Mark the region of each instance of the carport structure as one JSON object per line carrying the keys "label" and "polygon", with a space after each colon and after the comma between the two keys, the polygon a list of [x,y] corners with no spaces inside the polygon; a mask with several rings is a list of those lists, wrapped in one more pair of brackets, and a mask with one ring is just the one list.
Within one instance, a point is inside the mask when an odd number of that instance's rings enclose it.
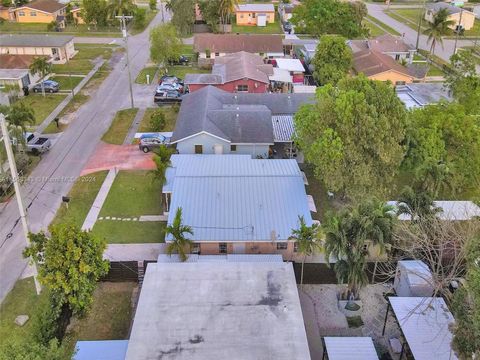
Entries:
{"label": "carport structure", "polygon": [[371,337],[323,337],[323,353],[322,360],[379,360]]}

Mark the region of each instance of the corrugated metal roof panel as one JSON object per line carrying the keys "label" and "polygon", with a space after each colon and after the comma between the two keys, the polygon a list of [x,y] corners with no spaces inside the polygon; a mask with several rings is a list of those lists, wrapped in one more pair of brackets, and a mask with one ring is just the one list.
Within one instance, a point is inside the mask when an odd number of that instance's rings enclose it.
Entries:
{"label": "corrugated metal roof panel", "polygon": [[457,359],[451,348],[451,344],[453,336],[448,327],[455,321],[446,304],[443,298],[423,297],[388,297],[389,301],[397,319],[400,327],[407,341],[414,358],[417,360],[452,360]]}
{"label": "corrugated metal roof panel", "polygon": [[378,360],[378,358],[372,339],[369,337],[324,337],[325,345],[329,360]]}
{"label": "corrugated metal roof panel", "polygon": [[272,121],[274,136],[274,142],[292,142],[292,137],[294,133],[294,125],[293,116],[287,115],[281,115],[277,116],[272,116]]}

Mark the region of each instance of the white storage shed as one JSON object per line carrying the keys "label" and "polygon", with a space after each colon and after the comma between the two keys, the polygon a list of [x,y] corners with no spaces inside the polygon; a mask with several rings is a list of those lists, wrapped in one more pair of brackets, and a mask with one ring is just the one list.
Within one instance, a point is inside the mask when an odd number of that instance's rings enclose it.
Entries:
{"label": "white storage shed", "polygon": [[433,295],[434,289],[434,285],[432,273],[428,267],[424,262],[417,260],[404,260],[398,262],[394,282],[394,288],[398,296],[403,297],[429,297]]}

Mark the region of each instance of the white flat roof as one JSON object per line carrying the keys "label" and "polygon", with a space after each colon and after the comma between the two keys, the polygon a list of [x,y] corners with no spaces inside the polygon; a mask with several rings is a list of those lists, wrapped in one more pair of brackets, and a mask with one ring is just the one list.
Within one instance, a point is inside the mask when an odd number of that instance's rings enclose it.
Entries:
{"label": "white flat roof", "polygon": [[135,316],[125,360],[173,359],[180,360],[243,359],[308,360],[310,356],[292,263],[279,262],[240,262],[211,261],[207,262],[165,263],[148,264]]}
{"label": "white flat roof", "polygon": [[241,4],[237,5],[237,11],[248,12],[246,11],[257,12],[273,12],[275,11],[274,6],[273,4]]}
{"label": "white flat roof", "polygon": [[324,337],[325,345],[329,360],[379,360],[371,337]]}
{"label": "white flat roof", "polygon": [[454,319],[443,299],[435,297],[388,297],[391,306],[415,360],[453,360],[457,358],[451,347],[453,336],[449,329],[449,325],[453,323]]}
{"label": "white flat roof", "polygon": [[277,67],[281,69],[285,69],[289,71],[298,72],[304,72],[305,70],[304,66],[303,65],[299,59],[294,59],[276,58],[275,60],[277,64]]}
{"label": "white flat roof", "polygon": [[273,75],[270,75],[269,78],[270,81],[274,81],[288,83],[292,83],[293,79],[288,70],[275,67],[273,69]]}
{"label": "white flat roof", "polygon": [[[434,206],[442,209],[441,213],[437,214],[438,218],[442,220],[459,221],[466,220],[470,220],[475,217],[480,217],[480,207],[471,201],[434,201]],[[397,218],[401,220],[411,220],[410,216],[406,214],[403,214]],[[387,204],[397,207],[398,201],[388,201]]]}

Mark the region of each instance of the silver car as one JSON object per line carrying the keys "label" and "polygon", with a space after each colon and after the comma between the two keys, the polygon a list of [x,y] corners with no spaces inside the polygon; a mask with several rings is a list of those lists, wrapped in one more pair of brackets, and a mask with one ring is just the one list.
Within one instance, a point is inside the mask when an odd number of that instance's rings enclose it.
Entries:
{"label": "silver car", "polygon": [[145,153],[147,153],[150,151],[154,150],[154,149],[166,144],[166,138],[160,135],[158,136],[140,138],[139,149],[141,150]]}

